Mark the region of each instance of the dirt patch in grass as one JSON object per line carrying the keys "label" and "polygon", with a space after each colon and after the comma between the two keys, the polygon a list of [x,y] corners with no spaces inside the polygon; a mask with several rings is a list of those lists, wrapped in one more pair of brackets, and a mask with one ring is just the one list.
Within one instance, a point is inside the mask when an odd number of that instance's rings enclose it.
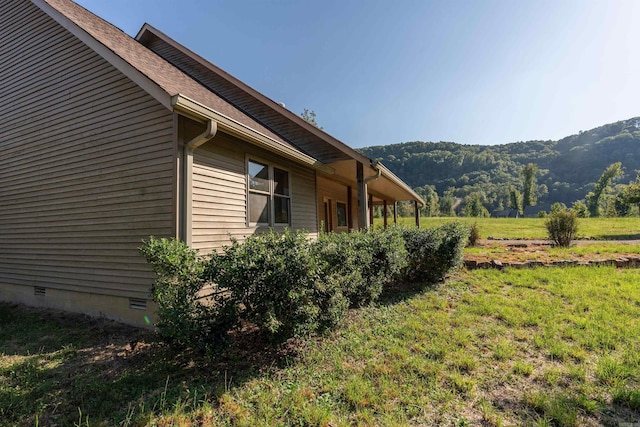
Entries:
{"label": "dirt patch in grass", "polygon": [[632,258],[638,256],[637,249],[640,245],[640,240],[615,241],[615,251],[608,250],[606,246],[614,242],[587,240],[577,240],[570,248],[562,249],[554,247],[549,241],[543,240],[481,240],[477,246],[464,252],[464,261],[489,262],[495,260],[505,263],[513,263],[537,261],[547,265],[557,261],[570,260],[582,263],[598,260],[613,260],[623,258]]}

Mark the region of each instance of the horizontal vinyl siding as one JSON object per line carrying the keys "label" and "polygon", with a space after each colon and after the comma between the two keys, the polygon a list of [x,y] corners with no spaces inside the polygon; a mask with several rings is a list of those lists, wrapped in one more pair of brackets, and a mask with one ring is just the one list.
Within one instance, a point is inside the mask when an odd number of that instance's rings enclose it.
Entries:
{"label": "horizontal vinyl siding", "polygon": [[299,229],[308,231],[313,233],[317,232],[318,225],[316,208],[315,204],[316,196],[316,192],[315,171],[308,169],[304,169],[295,167],[291,169],[292,175],[292,214],[292,228],[296,230]]}
{"label": "horizontal vinyl siding", "polygon": [[0,293],[3,284],[42,287],[115,296],[147,298],[153,276],[137,249],[148,235],[169,236],[174,235],[174,175],[173,118],[171,113],[127,78],[28,1],[10,0],[0,4],[0,91],[7,101],[0,106],[0,283]]}
{"label": "horizontal vinyl siding", "polygon": [[193,180],[192,235],[192,245],[203,253],[208,253],[230,242],[230,235],[242,241],[245,235],[253,233],[256,229],[246,227],[246,199],[244,155],[241,151],[237,152],[221,147],[219,136],[194,152]]}
{"label": "horizontal vinyl siding", "polygon": [[315,183],[315,171],[299,166],[230,136],[220,133],[213,139],[194,151],[193,177],[192,245],[203,253],[208,253],[230,243],[231,236],[240,241],[259,230],[255,227],[248,227],[246,223],[246,187],[245,160],[247,155],[290,171],[291,189],[291,205],[292,229],[303,229],[312,233],[317,233],[317,223]]}

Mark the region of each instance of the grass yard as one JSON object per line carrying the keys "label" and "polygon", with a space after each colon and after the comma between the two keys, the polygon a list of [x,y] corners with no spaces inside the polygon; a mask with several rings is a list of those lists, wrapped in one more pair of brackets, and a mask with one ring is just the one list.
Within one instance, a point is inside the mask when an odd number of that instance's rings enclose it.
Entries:
{"label": "grass yard", "polygon": [[475,247],[468,247],[464,249],[464,258],[480,261],[490,261],[494,259],[519,262],[530,261],[538,261],[547,263],[555,261],[565,260],[586,261],[598,259],[614,259],[623,257],[640,255],[640,246],[636,243],[605,241],[590,240],[580,242],[569,247],[556,247],[546,243],[542,244],[537,242],[527,243],[506,244],[502,241],[486,241]]}
{"label": "grass yard", "polygon": [[[529,239],[547,239],[547,232],[545,226],[545,220],[540,218],[480,218],[458,217],[421,217],[421,227],[430,227],[442,225],[447,222],[456,221],[471,224],[477,224],[481,238],[485,239],[490,237],[504,239],[516,239],[520,238]],[[640,239],[640,217],[631,217],[627,218],[589,218],[579,219],[578,237],[603,240],[617,240]],[[399,218],[399,223],[407,225],[414,225],[414,218]],[[376,218],[374,222],[376,226],[382,226],[382,219]]]}
{"label": "grass yard", "polygon": [[106,322],[0,304],[0,425],[164,426],[171,425],[437,425],[454,426],[487,425],[576,426],[614,425],[640,420],[640,270],[577,268],[462,272],[437,289],[407,290],[401,296],[387,297],[380,305],[351,312],[346,327],[326,337],[305,342],[291,342],[272,350],[247,334],[239,347],[217,363],[209,363],[190,354],[174,354],[153,343],[150,335]]}

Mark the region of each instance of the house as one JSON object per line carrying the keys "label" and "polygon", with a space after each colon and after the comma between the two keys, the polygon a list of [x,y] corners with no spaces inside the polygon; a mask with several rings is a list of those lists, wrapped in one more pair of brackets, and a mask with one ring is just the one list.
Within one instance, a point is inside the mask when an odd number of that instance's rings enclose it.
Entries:
{"label": "house", "polygon": [[0,87],[5,99],[0,108],[0,300],[57,308],[142,325],[153,317],[154,306],[148,298],[153,275],[137,249],[147,236],[178,237],[205,253],[221,248],[233,237],[241,239],[261,230],[303,229],[314,236],[321,229],[343,231],[370,226],[372,205],[384,205],[387,214],[397,201],[413,201],[417,213],[422,201],[415,192],[381,164],[372,161],[148,25],[144,25],[135,39],[69,0],[5,0],[0,3]]}
{"label": "house", "polygon": [[525,218],[537,218],[540,211],[540,207],[534,206],[527,206],[524,208],[523,215],[521,215]]}
{"label": "house", "polygon": [[494,218],[505,218],[509,217],[510,209],[506,209],[508,210],[495,210],[491,212],[491,217]]}
{"label": "house", "polygon": [[504,210],[495,210],[491,212],[491,217],[494,218],[519,218],[521,215],[517,209],[508,209]]}

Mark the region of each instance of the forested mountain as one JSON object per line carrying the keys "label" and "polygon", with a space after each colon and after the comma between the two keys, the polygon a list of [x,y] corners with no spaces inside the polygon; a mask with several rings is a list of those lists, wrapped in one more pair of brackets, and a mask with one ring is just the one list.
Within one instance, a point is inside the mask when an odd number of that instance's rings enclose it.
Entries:
{"label": "forested mountain", "polygon": [[484,206],[489,210],[509,207],[510,188],[522,189],[521,168],[530,163],[537,164],[538,206],[545,210],[552,202],[562,202],[569,206],[577,200],[583,200],[605,169],[614,162],[621,162],[624,174],[617,181],[625,184],[635,179],[640,168],[640,117],[602,126],[554,141],[529,141],[490,146],[464,145],[451,142],[412,142],[363,148],[362,153],[381,162],[420,193],[426,196],[435,189],[439,197],[460,198],[476,193],[481,195]]}

